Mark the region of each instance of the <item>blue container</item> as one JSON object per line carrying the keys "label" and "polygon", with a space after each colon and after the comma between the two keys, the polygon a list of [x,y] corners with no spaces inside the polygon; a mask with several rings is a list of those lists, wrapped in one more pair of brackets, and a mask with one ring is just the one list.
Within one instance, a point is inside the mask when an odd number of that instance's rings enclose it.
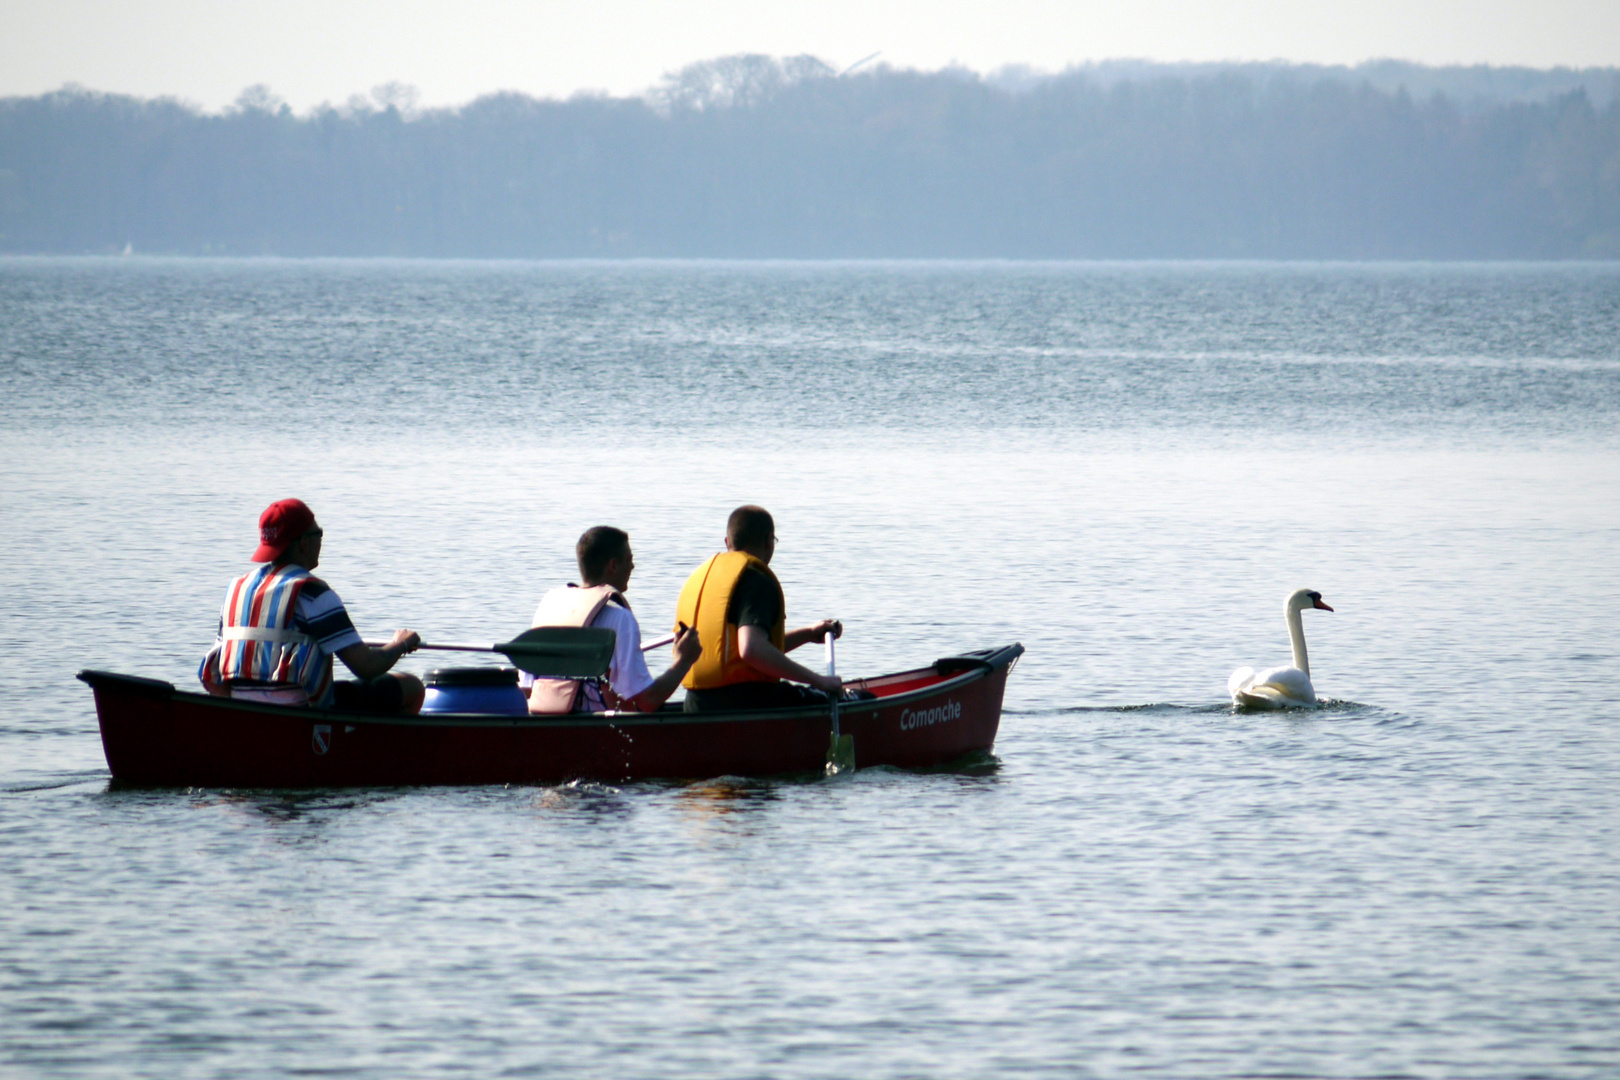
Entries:
{"label": "blue container", "polygon": [[528,715],[528,701],[518,685],[518,671],[513,668],[468,667],[439,669],[431,672],[423,679],[426,691],[421,713],[465,713],[503,715]]}

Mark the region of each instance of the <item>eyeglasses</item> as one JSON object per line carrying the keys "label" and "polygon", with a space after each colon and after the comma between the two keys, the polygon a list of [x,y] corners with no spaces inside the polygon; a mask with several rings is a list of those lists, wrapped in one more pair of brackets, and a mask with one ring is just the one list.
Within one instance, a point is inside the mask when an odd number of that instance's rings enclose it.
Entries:
{"label": "eyeglasses", "polygon": [[323,528],[317,526],[306,531],[299,539],[311,538],[318,540],[322,538],[324,534]]}

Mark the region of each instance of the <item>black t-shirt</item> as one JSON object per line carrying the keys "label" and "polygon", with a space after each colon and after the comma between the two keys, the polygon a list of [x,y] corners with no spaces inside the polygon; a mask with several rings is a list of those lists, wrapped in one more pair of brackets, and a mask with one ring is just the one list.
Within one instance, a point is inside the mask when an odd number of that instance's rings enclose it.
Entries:
{"label": "black t-shirt", "polygon": [[740,626],[754,626],[763,628],[768,632],[775,626],[782,613],[778,587],[763,573],[753,566],[748,566],[741,574],[730,598],[727,614],[727,622]]}

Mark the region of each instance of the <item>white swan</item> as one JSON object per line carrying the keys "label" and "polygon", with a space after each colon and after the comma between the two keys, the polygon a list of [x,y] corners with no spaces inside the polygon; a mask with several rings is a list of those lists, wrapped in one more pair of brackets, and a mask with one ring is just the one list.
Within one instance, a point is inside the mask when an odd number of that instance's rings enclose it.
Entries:
{"label": "white swan", "polygon": [[1310,677],[1309,663],[1300,613],[1305,608],[1333,611],[1331,607],[1323,603],[1319,592],[1299,588],[1288,597],[1285,610],[1294,666],[1270,668],[1256,673],[1252,667],[1242,667],[1233,672],[1227,683],[1234,706],[1269,709],[1314,706],[1317,700]]}

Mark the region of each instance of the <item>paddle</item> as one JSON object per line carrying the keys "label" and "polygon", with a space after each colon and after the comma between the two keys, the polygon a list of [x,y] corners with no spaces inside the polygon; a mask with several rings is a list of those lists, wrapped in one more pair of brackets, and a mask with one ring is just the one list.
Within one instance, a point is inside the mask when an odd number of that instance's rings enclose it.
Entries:
{"label": "paddle", "polygon": [[[609,668],[616,639],[614,631],[606,628],[538,627],[526,631],[510,641],[498,644],[438,643],[421,643],[418,648],[430,650],[502,653],[517,667],[536,676],[554,678],[593,678],[602,676]],[[374,647],[380,647],[382,643],[367,642]]]}
{"label": "paddle", "polygon": [[[831,736],[825,764],[826,775],[831,776],[843,772],[855,771],[855,762],[853,736],[841,734],[839,712],[841,692],[831,694]],[[827,674],[836,677],[835,636],[829,628],[825,637],[825,661]]]}

